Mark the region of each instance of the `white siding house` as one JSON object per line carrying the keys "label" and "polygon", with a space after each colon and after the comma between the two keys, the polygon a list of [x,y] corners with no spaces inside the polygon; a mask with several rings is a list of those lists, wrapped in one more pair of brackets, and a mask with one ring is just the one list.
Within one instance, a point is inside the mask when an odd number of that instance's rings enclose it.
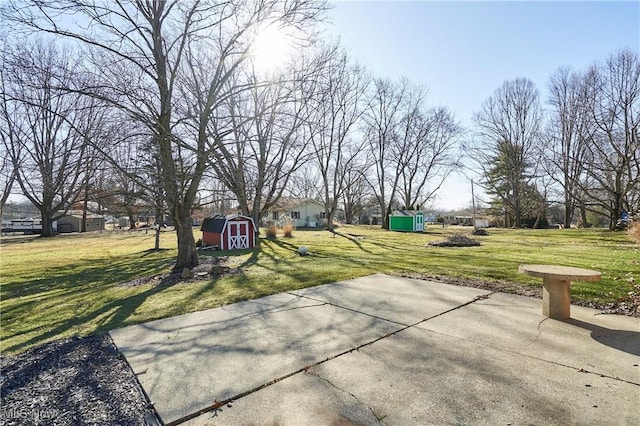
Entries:
{"label": "white siding house", "polygon": [[263,222],[283,222],[289,219],[295,227],[316,227],[325,226],[326,222],[324,205],[320,202],[316,200],[308,198],[282,198],[277,204],[267,210],[266,214],[263,218]]}

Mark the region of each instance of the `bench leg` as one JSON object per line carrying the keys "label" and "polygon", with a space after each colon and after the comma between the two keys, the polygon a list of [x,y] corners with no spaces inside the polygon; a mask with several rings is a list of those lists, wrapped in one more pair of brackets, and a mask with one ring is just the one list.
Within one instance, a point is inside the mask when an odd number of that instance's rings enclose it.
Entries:
{"label": "bench leg", "polygon": [[570,281],[564,281],[548,279],[543,279],[543,315],[553,319],[562,320],[570,319]]}

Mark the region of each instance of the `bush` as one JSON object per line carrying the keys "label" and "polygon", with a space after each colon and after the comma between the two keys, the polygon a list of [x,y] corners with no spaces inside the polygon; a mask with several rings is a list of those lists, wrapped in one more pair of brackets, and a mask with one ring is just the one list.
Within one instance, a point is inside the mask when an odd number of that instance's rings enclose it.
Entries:
{"label": "bush", "polygon": [[289,223],[285,223],[283,226],[283,232],[285,237],[290,238],[292,237],[292,233],[294,228],[293,224]]}
{"label": "bush", "polygon": [[266,234],[267,238],[276,238],[277,236],[277,226],[274,224],[270,224],[266,229]]}
{"label": "bush", "polygon": [[640,244],[640,222],[635,221],[637,222],[632,222],[630,223],[627,231],[630,238],[630,239],[636,243]]}

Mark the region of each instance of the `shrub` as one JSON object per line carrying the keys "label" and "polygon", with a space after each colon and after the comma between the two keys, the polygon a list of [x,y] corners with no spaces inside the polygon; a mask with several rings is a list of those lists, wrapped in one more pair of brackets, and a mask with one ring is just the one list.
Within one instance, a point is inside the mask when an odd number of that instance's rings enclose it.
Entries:
{"label": "shrub", "polygon": [[266,229],[266,234],[267,238],[276,238],[277,236],[277,226],[274,224],[270,224]]}
{"label": "shrub", "polygon": [[283,226],[283,232],[285,237],[290,238],[292,237],[292,233],[294,228],[293,224],[289,223],[285,223]]}
{"label": "shrub", "polygon": [[636,243],[640,244],[640,222],[636,221],[637,222],[632,222],[630,223],[627,231],[630,238],[630,239]]}

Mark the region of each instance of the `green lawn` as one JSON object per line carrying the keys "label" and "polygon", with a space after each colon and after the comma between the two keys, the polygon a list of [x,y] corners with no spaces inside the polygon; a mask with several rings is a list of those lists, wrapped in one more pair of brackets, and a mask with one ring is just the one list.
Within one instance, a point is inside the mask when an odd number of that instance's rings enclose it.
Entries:
{"label": "green lawn", "polygon": [[[166,286],[143,285],[123,288],[120,283],[170,270],[176,252],[175,234],[162,233],[161,246],[165,249],[153,253],[154,234],[134,232],[58,236],[52,239],[31,238],[3,239],[0,246],[1,350],[7,353],[16,353],[43,342],[72,335],[87,335],[159,318],[205,309],[285,291],[381,272],[390,273],[409,271],[433,275],[508,281],[540,286],[540,280],[519,274],[517,265],[525,263],[551,263],[595,269],[602,272],[603,280],[595,283],[575,283],[572,287],[572,300],[611,302],[621,299],[634,290],[632,280],[640,281],[640,246],[631,243],[624,233],[601,230],[512,230],[490,229],[487,237],[477,237],[482,243],[481,247],[459,248],[424,247],[426,243],[441,239],[455,232],[469,233],[471,229],[429,227],[424,234],[395,233],[367,227],[344,226],[335,237],[327,231],[296,230],[292,238],[262,239],[260,248],[237,253],[228,253],[234,266],[240,268],[241,273],[210,280]],[[301,245],[307,246],[311,255],[299,257],[296,251]],[[197,239],[201,232],[194,230]]]}

